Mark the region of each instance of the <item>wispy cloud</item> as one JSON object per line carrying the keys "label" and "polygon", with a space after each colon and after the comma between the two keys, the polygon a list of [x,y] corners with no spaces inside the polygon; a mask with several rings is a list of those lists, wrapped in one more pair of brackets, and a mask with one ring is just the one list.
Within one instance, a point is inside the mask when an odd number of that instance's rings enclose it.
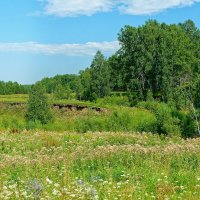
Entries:
{"label": "wispy cloud", "polygon": [[170,8],[179,7],[191,6],[193,4],[197,2],[200,2],[200,0],[123,0],[121,1],[122,5],[117,8],[123,13],[135,15],[149,15],[151,14],[160,12]]}
{"label": "wispy cloud", "polygon": [[89,16],[100,12],[110,12],[113,10],[117,10],[122,13],[126,14],[135,15],[149,15],[155,13],[160,12],[167,9],[175,7],[180,7],[189,6],[195,3],[200,2],[200,0],[92,0],[41,0],[37,0],[44,3],[44,14],[49,15],[53,15],[61,17],[77,16],[81,15],[85,15]]}
{"label": "wispy cloud", "polygon": [[93,56],[99,50],[106,54],[111,54],[115,52],[119,49],[119,44],[116,40],[112,42],[104,42],[100,43],[96,42],[90,42],[83,44],[42,44],[34,42],[16,43],[0,43],[0,52],[22,52],[39,54],[52,55],[60,55],[58,54],[69,56]]}

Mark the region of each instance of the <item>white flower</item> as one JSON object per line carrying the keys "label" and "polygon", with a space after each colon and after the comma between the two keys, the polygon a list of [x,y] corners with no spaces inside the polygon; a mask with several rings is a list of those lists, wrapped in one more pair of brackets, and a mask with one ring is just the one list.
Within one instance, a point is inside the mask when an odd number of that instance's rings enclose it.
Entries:
{"label": "white flower", "polygon": [[52,193],[53,195],[57,196],[59,192],[58,190],[54,189]]}
{"label": "white flower", "polygon": [[52,182],[47,176],[46,181],[48,184],[52,184]]}
{"label": "white flower", "polygon": [[60,185],[57,183],[54,184],[55,187],[59,187]]}
{"label": "white flower", "polygon": [[5,186],[2,187],[4,188],[2,189],[7,190],[7,187]]}

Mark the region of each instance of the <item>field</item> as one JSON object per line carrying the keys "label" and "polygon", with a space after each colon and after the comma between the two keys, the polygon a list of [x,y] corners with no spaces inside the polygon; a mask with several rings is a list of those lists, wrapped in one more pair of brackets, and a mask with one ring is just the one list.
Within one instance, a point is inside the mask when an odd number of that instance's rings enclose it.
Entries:
{"label": "field", "polygon": [[110,200],[119,199],[125,200],[132,199],[200,199],[200,139],[183,140],[179,138],[170,138],[144,133],[90,133],[84,134],[47,132],[25,131],[17,133],[13,133],[6,131],[0,133],[0,199],[81,199],[106,199]]}
{"label": "field", "polygon": [[[149,111],[144,109],[124,107],[120,106],[108,105],[102,102],[97,103],[93,103],[83,102],[75,100],[52,100],[52,103],[56,103],[63,104],[78,106],[83,105],[87,107],[80,111],[74,109],[70,110],[65,108],[59,109],[54,106],[52,110],[54,118],[53,122],[45,125],[41,125],[40,123],[27,123],[24,118],[27,108],[26,104],[28,97],[27,95],[2,95],[0,98],[0,130],[5,130],[9,129],[11,131],[35,130],[64,132],[65,131],[75,132],[100,131],[142,131],[154,131],[156,122],[155,116]],[[91,109],[95,106],[101,108],[103,112],[99,112]],[[21,105],[12,105],[12,103],[24,103]]]}
{"label": "field", "polygon": [[[11,95],[0,95],[0,103],[27,103],[28,99],[28,95],[26,94],[13,94]],[[50,98],[52,97],[49,93],[48,95],[49,99],[52,99],[49,101],[52,101],[54,103],[69,104],[82,105],[94,106],[96,104],[89,102],[82,102],[77,100],[71,99],[73,100],[56,100]]]}
{"label": "field", "polygon": [[[149,110],[139,107],[132,108],[124,106],[110,105],[105,103],[113,99],[105,99],[100,101],[95,104],[86,104],[87,108],[81,111],[75,110],[53,108],[54,122],[44,125],[36,122],[32,123],[26,122],[24,118],[26,111],[26,104],[13,105],[10,103],[26,103],[28,98],[26,95],[10,95],[6,96],[0,96],[0,199],[5,200],[31,199],[38,200],[62,200],[67,199],[74,200],[78,199],[89,200],[144,200],[154,199],[163,200],[171,199],[194,200],[200,199],[200,138],[183,140],[178,134],[168,136],[163,134],[158,135],[156,131],[158,127],[164,128],[168,125],[174,125],[176,131],[176,126],[171,122],[172,118],[164,118],[160,122],[161,115],[156,115]],[[83,102],[70,101],[66,100],[58,103],[78,105],[83,105]],[[90,109],[93,106],[101,106],[103,103],[103,112],[98,112]]]}

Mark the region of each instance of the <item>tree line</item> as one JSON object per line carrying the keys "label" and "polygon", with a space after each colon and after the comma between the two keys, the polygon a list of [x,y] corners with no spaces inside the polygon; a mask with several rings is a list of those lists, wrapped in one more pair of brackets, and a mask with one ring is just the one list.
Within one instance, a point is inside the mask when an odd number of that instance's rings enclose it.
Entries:
{"label": "tree line", "polygon": [[109,95],[114,91],[121,91],[126,92],[133,103],[146,100],[152,98],[165,102],[174,102],[178,108],[187,104],[188,100],[194,102],[195,107],[200,107],[200,31],[195,25],[193,21],[188,20],[183,23],[166,25],[166,23],[159,23],[155,20],[149,20],[143,25],[138,27],[126,26],[122,28],[118,35],[118,39],[121,47],[116,53],[107,59],[100,51],[96,53],[90,67],[80,72],[79,75],[59,75],[53,78],[46,78],[39,82],[46,87],[47,92],[56,94],[62,98],[69,98],[71,92],[75,93],[77,99],[94,101],[98,98],[102,98]]}
{"label": "tree line", "polygon": [[18,94],[26,94],[30,92],[31,86],[29,85],[22,85],[16,82],[12,82],[10,81],[8,82],[0,81],[0,95]]}

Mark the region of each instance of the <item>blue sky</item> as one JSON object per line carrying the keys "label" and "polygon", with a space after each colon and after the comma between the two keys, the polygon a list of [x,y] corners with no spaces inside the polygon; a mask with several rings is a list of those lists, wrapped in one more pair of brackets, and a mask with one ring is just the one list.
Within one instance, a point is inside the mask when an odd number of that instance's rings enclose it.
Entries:
{"label": "blue sky", "polygon": [[4,0],[0,0],[0,80],[9,81],[17,81],[23,84],[29,84],[48,76],[53,76],[57,74],[76,73],[89,66],[93,57],[97,50],[101,50],[106,56],[113,54],[119,47],[117,40],[117,35],[122,27],[126,25],[138,26],[143,24],[147,19],[156,19],[160,22],[173,23],[183,22],[188,19],[192,19],[200,29],[200,0],[92,0]]}

